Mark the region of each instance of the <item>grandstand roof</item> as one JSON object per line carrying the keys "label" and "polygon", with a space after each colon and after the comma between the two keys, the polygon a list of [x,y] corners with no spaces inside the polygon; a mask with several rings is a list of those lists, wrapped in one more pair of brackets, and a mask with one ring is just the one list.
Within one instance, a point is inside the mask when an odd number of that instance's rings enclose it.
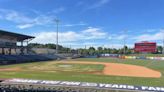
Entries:
{"label": "grandstand roof", "polygon": [[21,34],[12,32],[4,31],[5,30],[0,30],[0,38],[2,34],[4,37],[4,35],[13,37],[17,39],[17,41],[23,41],[23,40],[35,38],[35,37]]}

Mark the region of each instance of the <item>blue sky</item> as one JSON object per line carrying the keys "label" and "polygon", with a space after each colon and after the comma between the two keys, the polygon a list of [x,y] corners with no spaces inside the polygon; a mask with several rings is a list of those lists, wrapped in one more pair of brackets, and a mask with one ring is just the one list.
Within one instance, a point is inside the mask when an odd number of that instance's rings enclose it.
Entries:
{"label": "blue sky", "polygon": [[60,19],[59,32],[59,43],[65,46],[80,47],[84,47],[85,45],[89,46],[93,46],[98,47],[96,46],[114,47],[119,48],[123,46],[123,40],[126,39],[126,43],[129,47],[133,47],[135,42],[144,41],[154,41],[158,43],[158,45],[162,44],[162,40],[164,35],[163,33],[164,23],[164,0],[0,0],[0,29],[20,33],[36,36],[36,38],[31,42],[48,43],[55,43],[56,29],[54,19]]}

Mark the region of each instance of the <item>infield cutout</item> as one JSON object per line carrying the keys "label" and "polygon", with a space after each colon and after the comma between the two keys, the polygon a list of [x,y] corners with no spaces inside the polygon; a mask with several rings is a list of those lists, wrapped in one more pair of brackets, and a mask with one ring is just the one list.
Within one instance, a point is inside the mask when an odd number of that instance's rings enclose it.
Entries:
{"label": "infield cutout", "polygon": [[125,64],[111,63],[99,62],[89,62],[83,61],[85,62],[79,61],[71,61],[67,62],[66,60],[67,63],[82,64],[101,64],[105,66],[104,70],[102,71],[104,75],[109,75],[118,76],[122,76],[137,77],[146,77],[155,78],[159,78],[163,75],[158,71],[142,66],[133,65]]}

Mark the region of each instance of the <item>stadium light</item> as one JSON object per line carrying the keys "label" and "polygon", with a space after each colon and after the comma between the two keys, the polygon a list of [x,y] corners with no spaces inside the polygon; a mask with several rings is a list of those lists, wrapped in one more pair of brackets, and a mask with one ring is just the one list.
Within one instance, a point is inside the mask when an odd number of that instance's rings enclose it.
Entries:
{"label": "stadium light", "polygon": [[58,30],[59,20],[57,19],[53,20],[56,22],[56,54],[58,54]]}
{"label": "stadium light", "polygon": [[162,54],[164,54],[164,29],[162,30],[163,40],[163,45]]}
{"label": "stadium light", "polygon": [[[124,37],[124,42],[123,40],[124,44],[124,54],[126,54],[126,47],[125,49],[126,43],[126,37]],[[124,30],[124,35],[126,35],[127,30]]]}
{"label": "stadium light", "polygon": [[70,44],[70,54],[72,50],[71,51],[72,47]]}
{"label": "stadium light", "polygon": [[[112,37],[112,36],[107,39],[112,40],[110,41],[111,43],[111,47],[113,50],[113,43],[112,39],[113,41]],[[110,46],[109,45],[109,47],[110,47]]]}

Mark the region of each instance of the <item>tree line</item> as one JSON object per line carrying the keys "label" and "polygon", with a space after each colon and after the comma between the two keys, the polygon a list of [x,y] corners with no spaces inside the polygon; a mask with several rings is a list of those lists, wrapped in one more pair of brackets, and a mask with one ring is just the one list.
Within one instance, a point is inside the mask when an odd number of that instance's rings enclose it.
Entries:
{"label": "tree line", "polygon": [[[58,45],[59,53],[74,53],[84,55],[90,55],[105,54],[107,53],[112,54],[136,54],[136,52],[134,52],[134,49],[127,46],[126,46],[122,48],[117,49],[115,48],[97,47],[98,48],[92,47],[86,48],[72,49],[67,47],[61,46],[63,45]],[[56,44],[43,44],[35,43],[32,43],[28,44],[28,47],[33,48],[45,48],[52,49],[56,49]],[[157,52],[153,54],[161,54],[163,49],[163,47],[161,46],[157,46]]]}

